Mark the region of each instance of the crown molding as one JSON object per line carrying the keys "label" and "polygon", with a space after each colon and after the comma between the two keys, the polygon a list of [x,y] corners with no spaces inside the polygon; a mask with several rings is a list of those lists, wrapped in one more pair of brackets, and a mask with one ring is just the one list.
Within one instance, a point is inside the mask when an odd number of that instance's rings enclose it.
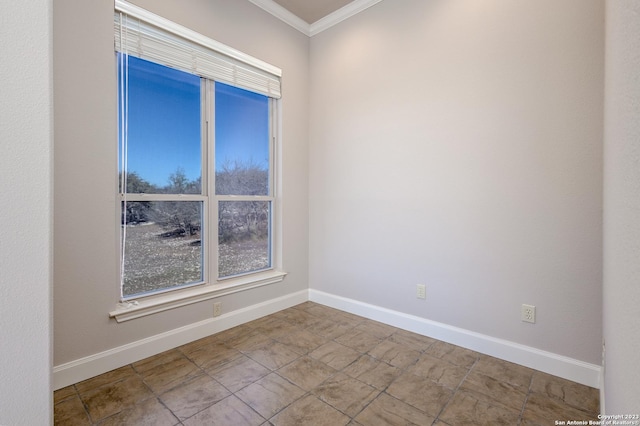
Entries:
{"label": "crown molding", "polygon": [[361,12],[378,3],[383,0],[356,0],[343,7],[310,25],[310,35],[311,37],[320,33],[335,25]]}
{"label": "crown molding", "polygon": [[272,0],[248,0],[252,3],[266,11],[309,37],[316,35],[353,16],[378,3],[383,0],[356,0],[315,22],[311,24],[309,24]]}
{"label": "crown molding", "polygon": [[297,30],[310,37],[310,26],[308,23],[292,13],[272,0],[249,0],[249,1]]}

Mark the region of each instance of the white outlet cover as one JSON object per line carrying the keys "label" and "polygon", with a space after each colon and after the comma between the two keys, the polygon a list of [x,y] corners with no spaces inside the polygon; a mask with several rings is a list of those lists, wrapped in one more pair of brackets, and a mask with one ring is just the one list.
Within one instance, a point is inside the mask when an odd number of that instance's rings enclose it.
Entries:
{"label": "white outlet cover", "polygon": [[524,322],[535,323],[536,321],[536,310],[535,306],[526,304],[523,304],[521,310],[521,320]]}

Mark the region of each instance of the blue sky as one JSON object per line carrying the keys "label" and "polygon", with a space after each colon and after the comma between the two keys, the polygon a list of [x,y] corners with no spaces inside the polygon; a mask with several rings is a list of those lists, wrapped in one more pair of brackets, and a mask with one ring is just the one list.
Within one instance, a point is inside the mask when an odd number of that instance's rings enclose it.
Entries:
{"label": "blue sky", "polygon": [[[166,185],[168,177],[179,168],[183,169],[188,178],[192,180],[201,176],[201,126],[200,77],[129,56],[128,89],[129,114],[128,119],[128,169],[151,183],[162,186]],[[250,162],[267,167],[269,152],[268,97],[216,82],[215,118],[216,126],[216,168],[220,167],[225,161],[231,162],[240,161],[246,163]]]}

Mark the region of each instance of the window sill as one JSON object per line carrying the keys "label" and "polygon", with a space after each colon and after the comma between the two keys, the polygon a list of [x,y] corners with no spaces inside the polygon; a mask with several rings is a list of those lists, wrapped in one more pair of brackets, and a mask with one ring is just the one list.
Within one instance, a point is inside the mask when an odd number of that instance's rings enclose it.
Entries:
{"label": "window sill", "polygon": [[138,300],[133,300],[121,303],[117,308],[109,313],[110,317],[114,319],[119,323],[176,308],[227,295],[283,281],[286,276],[286,272],[273,270],[239,277],[222,281],[216,284],[199,286]]}

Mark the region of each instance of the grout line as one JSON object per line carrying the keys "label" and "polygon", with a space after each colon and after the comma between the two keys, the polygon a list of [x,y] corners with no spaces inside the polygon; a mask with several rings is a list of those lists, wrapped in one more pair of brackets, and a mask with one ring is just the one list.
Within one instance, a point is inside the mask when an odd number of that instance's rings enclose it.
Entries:
{"label": "grout line", "polygon": [[478,357],[470,367],[464,377],[459,383],[453,391],[451,397],[447,402],[441,409],[435,418],[434,423],[438,421],[443,412],[451,405],[459,389],[478,362],[479,362],[480,358]]}
{"label": "grout line", "polygon": [[533,383],[536,373],[535,370],[531,376],[529,387],[519,416],[518,422],[519,426],[522,423],[523,419],[524,412],[529,398],[532,392]]}

